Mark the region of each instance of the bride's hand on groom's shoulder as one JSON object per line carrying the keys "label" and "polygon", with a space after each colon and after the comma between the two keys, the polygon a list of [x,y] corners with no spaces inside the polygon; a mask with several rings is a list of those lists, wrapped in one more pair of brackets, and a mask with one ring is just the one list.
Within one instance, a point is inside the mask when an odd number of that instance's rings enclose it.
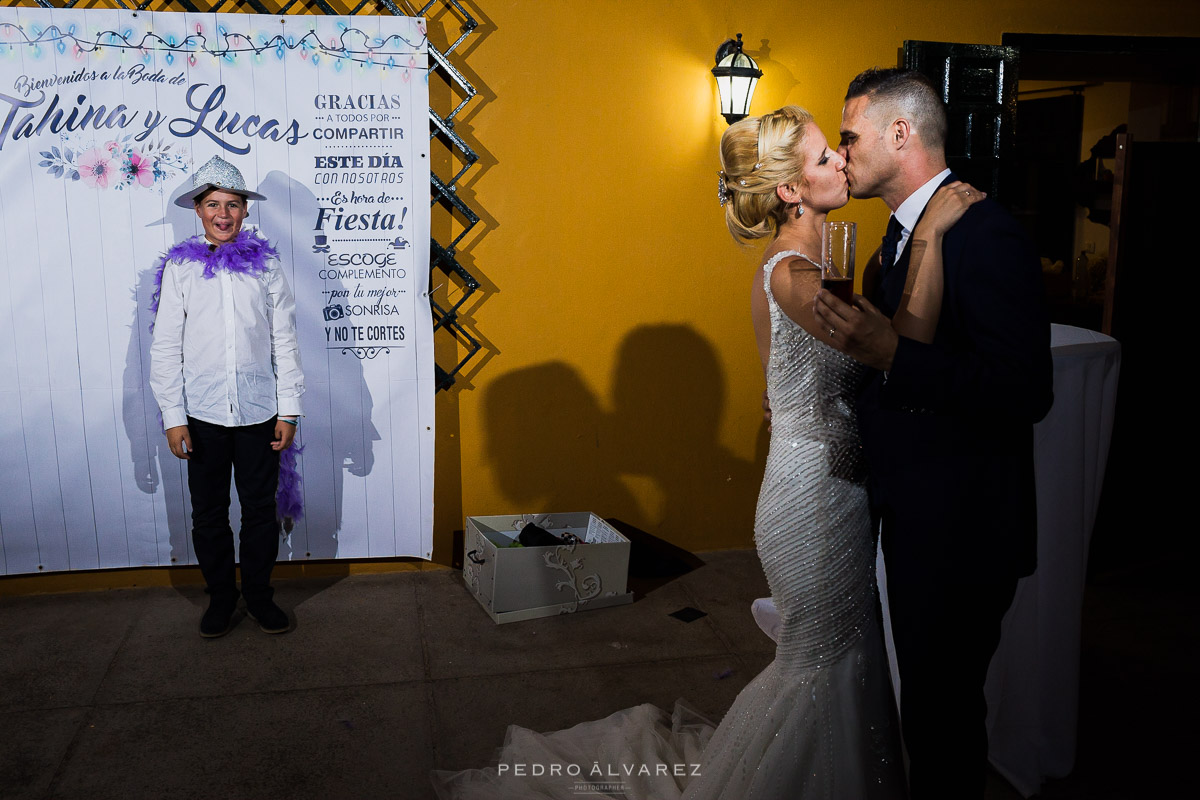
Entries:
{"label": "bride's hand on groom's shoulder", "polygon": [[954,181],[938,189],[929,202],[919,224],[914,232],[914,239],[927,240],[934,237],[941,237],[958,222],[969,207],[986,198],[987,194],[964,182]]}

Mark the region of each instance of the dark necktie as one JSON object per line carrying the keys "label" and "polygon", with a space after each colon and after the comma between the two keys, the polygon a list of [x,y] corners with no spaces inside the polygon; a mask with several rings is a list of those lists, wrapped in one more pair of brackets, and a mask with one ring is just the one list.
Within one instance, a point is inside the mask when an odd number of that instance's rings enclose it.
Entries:
{"label": "dark necktie", "polygon": [[886,274],[894,264],[897,253],[897,249],[902,233],[902,226],[893,214],[890,218],[882,244],[881,253],[881,274]]}

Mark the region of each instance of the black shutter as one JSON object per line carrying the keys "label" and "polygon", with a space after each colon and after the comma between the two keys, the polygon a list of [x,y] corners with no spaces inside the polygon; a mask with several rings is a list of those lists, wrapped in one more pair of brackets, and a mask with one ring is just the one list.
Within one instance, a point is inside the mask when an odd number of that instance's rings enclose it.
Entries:
{"label": "black shutter", "polygon": [[904,67],[926,74],[938,88],[947,107],[948,125],[946,152],[948,165],[962,178],[988,192],[995,200],[1005,201],[1004,167],[1011,163],[1015,140],[1019,51],[1017,47],[920,41],[904,41]]}

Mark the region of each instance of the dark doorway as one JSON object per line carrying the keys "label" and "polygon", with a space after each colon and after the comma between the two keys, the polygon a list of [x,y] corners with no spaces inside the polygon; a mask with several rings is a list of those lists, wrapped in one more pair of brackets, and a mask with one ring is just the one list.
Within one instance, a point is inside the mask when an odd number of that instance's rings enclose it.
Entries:
{"label": "dark doorway", "polygon": [[[1049,176],[1035,175],[1032,180],[1058,198],[1023,202],[1020,215],[1041,248],[1050,236],[1059,242],[1075,237],[1060,273],[1047,269],[1047,287],[1054,321],[1098,330],[1110,320],[1112,333],[1120,326],[1113,288],[1137,274],[1130,250],[1123,259],[1109,248],[1115,243],[1106,209],[1112,193],[1112,134],[1119,125],[1125,125],[1133,141],[1130,163],[1142,143],[1176,141],[1198,142],[1200,108],[1200,39],[1179,37],[1093,36],[1005,33],[1002,45],[1019,49],[1020,80],[1017,125],[1018,142],[1031,145],[1014,160],[1015,175],[1028,175],[1032,164],[1042,158],[1036,151],[1037,146],[1052,147],[1083,130],[1085,113],[1091,116],[1091,128],[1075,154],[1076,175],[1063,177],[1057,192],[1049,185]],[[1079,117],[1056,114],[1031,105],[1039,93],[1051,93],[1055,84],[1061,97],[1048,98],[1060,103],[1081,102]],[[1125,88],[1119,108],[1108,108],[1109,119],[1097,130],[1093,102],[1108,102],[1097,96],[1118,85]],[[1106,151],[1105,158],[1088,161],[1088,149]],[[1061,210],[1069,203],[1076,219],[1068,221]],[[1047,159],[1034,169],[1057,170]],[[1126,219],[1121,224],[1145,225],[1144,220]],[[1026,91],[1031,82],[1041,82],[1037,90]],[[1071,131],[1055,130],[1069,124]]]}
{"label": "dark doorway", "polygon": [[1009,209],[1030,234],[1043,261],[1043,272],[1052,321],[1088,327],[1098,327],[1100,316],[1098,308],[1094,319],[1081,319],[1073,298],[1075,287],[1072,280],[1075,252],[1076,201],[1072,186],[1079,162],[1083,121],[1084,97],[1074,93],[1060,96],[1019,99],[1017,106],[1016,143],[1010,180]]}
{"label": "dark doorway", "polygon": [[[1090,571],[1094,575],[1126,570],[1187,547],[1190,526],[1173,504],[1151,499],[1174,497],[1183,487],[1171,454],[1179,433],[1156,434],[1150,426],[1164,418],[1164,385],[1170,357],[1191,348],[1181,320],[1190,316],[1189,270],[1171,267],[1186,264],[1195,250],[1191,228],[1200,217],[1200,199],[1193,185],[1200,172],[1200,144],[1197,140],[1200,111],[1200,39],[1161,37],[1125,37],[1004,34],[1003,44],[1019,47],[1022,89],[1028,81],[1047,81],[1090,98],[1105,84],[1127,86],[1122,118],[1112,118],[1077,145],[1076,162],[1084,172],[1084,156],[1094,145],[1109,156],[1105,143],[1117,122],[1129,129],[1129,149],[1118,171],[1115,159],[1099,158],[1093,170],[1102,179],[1107,168],[1121,173],[1124,181],[1120,208],[1119,241],[1113,242],[1106,209],[1092,215],[1091,254],[1079,240],[1074,242],[1075,259],[1110,256],[1110,244],[1117,244],[1115,260],[1100,269],[1111,271],[1112,290],[1102,299],[1111,312],[1111,334],[1122,343],[1122,359],[1116,412],[1103,493],[1091,545]],[[1059,322],[1100,329],[1095,282],[1082,299],[1077,290],[1073,307],[1049,294]],[[1052,129],[1060,124],[1053,113],[1044,115],[1028,102],[1019,102],[1018,140],[1034,143],[1052,137],[1030,127]],[[1044,228],[1063,226],[1057,215],[1039,212],[1027,224],[1041,245]],[[1070,179],[1062,183],[1052,207],[1069,202],[1080,217]],[[1053,289],[1053,275],[1047,275],[1048,289]],[[1103,180],[1097,180],[1097,191],[1103,194]],[[1167,312],[1182,303],[1182,313]],[[1062,232],[1049,238],[1062,242]]]}

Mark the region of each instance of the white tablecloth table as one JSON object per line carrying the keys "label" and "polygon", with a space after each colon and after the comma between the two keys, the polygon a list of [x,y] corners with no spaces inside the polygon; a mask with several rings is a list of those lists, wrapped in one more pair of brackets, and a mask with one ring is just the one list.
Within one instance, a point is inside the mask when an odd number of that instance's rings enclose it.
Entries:
{"label": "white tablecloth table", "polygon": [[1046,418],[1034,427],[1038,517],[1038,567],[1035,574],[1019,581],[1012,607],[1003,621],[1001,642],[992,663],[985,688],[988,707],[989,760],[1026,798],[1039,792],[1044,779],[1064,777],[1073,769],[1076,750],[1082,605],[1090,539],[1094,525],[1110,445],[1120,364],[1120,343],[1098,332],[1061,325],[1052,325],[1055,403]]}

